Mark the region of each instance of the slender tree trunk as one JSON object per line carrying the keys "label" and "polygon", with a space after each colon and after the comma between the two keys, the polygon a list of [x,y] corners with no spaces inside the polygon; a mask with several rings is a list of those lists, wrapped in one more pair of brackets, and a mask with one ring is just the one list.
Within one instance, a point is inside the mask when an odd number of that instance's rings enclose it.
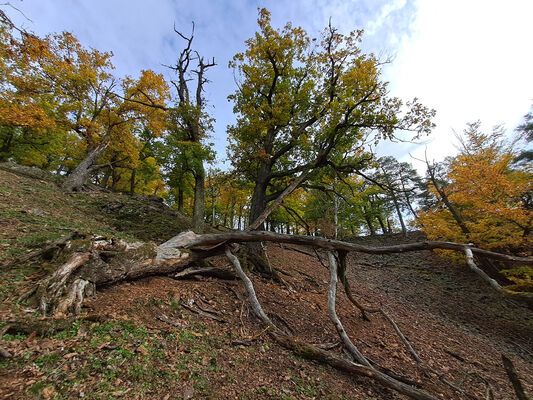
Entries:
{"label": "slender tree trunk", "polygon": [[369,229],[371,237],[376,235],[376,231],[374,226],[368,213],[368,211],[364,205],[362,208],[363,212],[363,216],[367,225]]}
{"label": "slender tree trunk", "polygon": [[[212,191],[211,200],[211,220],[212,218],[211,224],[214,228],[215,224],[215,201],[214,190]],[[223,225],[225,225],[225,218],[224,216],[224,221]]]}
{"label": "slender tree trunk", "polygon": [[204,194],[205,176],[205,172],[202,164],[195,176],[194,200],[193,217],[193,230],[197,233],[202,233],[204,229]]}
{"label": "slender tree trunk", "polygon": [[177,198],[178,210],[179,212],[183,212],[184,202],[184,197],[182,188],[179,185],[178,190]]}
{"label": "slender tree trunk", "polygon": [[109,145],[108,141],[104,141],[88,152],[87,156],[78,165],[71,174],[67,176],[62,186],[63,189],[70,191],[76,191],[81,189],[89,179],[93,171],[97,161]]}
{"label": "slender tree trunk", "polygon": [[381,229],[382,229],[383,234],[388,234],[387,229],[381,216],[379,215],[377,215],[376,218],[377,219]]}
{"label": "slender tree trunk", "polygon": [[399,205],[398,200],[394,192],[392,191],[390,192],[393,202],[393,203],[399,219],[402,231],[402,235],[405,237],[407,235],[407,231],[406,226],[403,219]]}
{"label": "slender tree trunk", "polygon": [[132,196],[135,192],[135,186],[136,170],[137,169],[133,168],[132,169],[130,180],[130,193]]}
{"label": "slender tree trunk", "polygon": [[109,180],[111,176],[111,168],[109,167],[105,169],[104,175],[100,184],[101,187],[105,189],[106,188],[107,188]]}
{"label": "slender tree trunk", "polygon": [[116,191],[117,185],[120,180],[121,176],[122,175],[117,174],[117,172],[116,168],[113,168],[112,173],[112,182],[111,189],[114,191]]}
{"label": "slender tree trunk", "polygon": [[[333,194],[334,200],[334,238],[337,239],[338,237],[338,215],[339,209],[338,200],[336,194]],[[336,184],[336,179],[335,182]]]}
{"label": "slender tree trunk", "polygon": [[444,204],[451,214],[463,233],[465,234],[468,239],[470,232],[466,225],[464,220],[460,214],[449,200],[444,190],[438,183],[435,174],[434,170],[426,159],[427,169],[430,179],[441,199]]}
{"label": "slender tree trunk", "polygon": [[8,132],[6,137],[3,138],[3,141],[2,146],[0,149],[0,162],[4,162],[8,160],[11,148],[12,141],[14,136],[12,132]]}
{"label": "slender tree trunk", "polygon": [[234,224],[235,206],[235,202],[234,199],[231,203],[230,207],[229,220],[229,228],[234,229]]}
{"label": "slender tree trunk", "polygon": [[405,195],[406,203],[410,211],[414,218],[414,219],[418,221],[419,219],[418,215],[414,209],[411,203],[409,195],[406,192]]}

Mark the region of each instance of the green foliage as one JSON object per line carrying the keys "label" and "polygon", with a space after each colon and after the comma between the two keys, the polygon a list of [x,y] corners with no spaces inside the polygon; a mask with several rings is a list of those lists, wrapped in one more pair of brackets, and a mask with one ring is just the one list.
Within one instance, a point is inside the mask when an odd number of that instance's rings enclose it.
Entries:
{"label": "green foliage", "polygon": [[365,156],[364,143],[370,136],[375,140],[393,137],[395,130],[412,130],[416,136],[429,132],[432,126],[430,119],[434,113],[414,101],[406,104],[408,111],[402,115],[403,101],[387,96],[387,84],[381,80],[381,62],[371,54],[364,54],[359,47],[363,31],[355,31],[345,36],[332,27],[326,28],[320,41],[311,40],[302,28],[295,28],[290,23],[278,31],[271,26],[270,14],[263,8],[258,17],[259,32],[246,42],[246,51],[234,56],[230,66],[236,70],[241,79],[239,89],[229,97],[234,103],[234,110],[237,115],[237,123],[229,128],[229,153],[235,168],[256,183],[252,202],[252,214],[257,214],[300,172],[328,167],[344,174],[363,168],[369,157]]}

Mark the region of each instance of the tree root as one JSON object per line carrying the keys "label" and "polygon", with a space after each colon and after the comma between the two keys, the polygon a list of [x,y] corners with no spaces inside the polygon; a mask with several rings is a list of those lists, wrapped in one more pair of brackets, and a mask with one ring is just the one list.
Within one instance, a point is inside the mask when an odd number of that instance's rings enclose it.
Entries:
{"label": "tree root", "polygon": [[241,268],[239,260],[232,253],[228,246],[225,252],[227,257],[233,265],[238,275],[244,283],[246,288],[251,306],[254,313],[268,329],[270,335],[277,343],[303,357],[322,362],[342,371],[370,378],[379,382],[383,385],[405,395],[417,400],[435,400],[438,398],[425,392],[397,380],[379,371],[371,366],[358,364],[344,359],[337,356],[332,353],[307,343],[303,342],[292,336],[287,335],[274,325],[262,308],[257,298],[255,290],[251,281]]}
{"label": "tree root", "polygon": [[525,393],[517,373],[511,360],[502,353],[502,359],[505,370],[510,381],[512,385],[518,400],[527,400],[528,398]]}
{"label": "tree root", "polygon": [[[365,307],[362,305],[353,297],[350,284],[346,276],[346,258],[347,252],[343,251],[338,252],[339,264],[339,271],[346,295],[352,304],[361,311],[363,320],[369,320],[366,313],[379,313],[387,320],[401,340],[410,355],[425,371],[428,371],[439,377],[439,380],[459,393],[471,397],[461,388],[448,380],[444,376],[444,374],[434,369],[423,361],[395,322],[393,318],[386,313],[383,309]],[[335,257],[330,254],[330,264],[335,261]]]}

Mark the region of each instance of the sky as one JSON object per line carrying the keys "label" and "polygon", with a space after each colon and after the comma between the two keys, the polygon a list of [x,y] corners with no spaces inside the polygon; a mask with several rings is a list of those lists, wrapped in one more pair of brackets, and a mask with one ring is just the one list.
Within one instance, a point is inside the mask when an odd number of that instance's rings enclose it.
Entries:
{"label": "sky", "polygon": [[316,37],[329,21],[343,33],[356,29],[365,29],[362,49],[384,57],[392,57],[392,62],[384,67],[383,79],[389,83],[390,94],[406,101],[416,97],[425,105],[436,110],[436,127],[431,135],[418,143],[382,143],[377,148],[380,155],[392,155],[403,161],[411,162],[422,171],[422,166],[416,159],[423,158],[426,151],[429,159],[438,161],[456,152],[454,132],[461,133],[468,122],[482,120],[484,130],[491,130],[493,126],[503,124],[510,134],[533,104],[533,53],[530,49],[533,30],[530,18],[533,13],[533,1],[525,0],[327,0],[142,0],[11,0],[11,4],[19,10],[3,6],[15,24],[39,35],[63,31],[72,32],[83,45],[114,53],[113,61],[117,76],[138,76],[141,69],[151,69],[172,78],[170,71],[162,65],[173,65],[184,42],[173,32],[173,26],[187,34],[195,21],[194,47],[206,58],[215,58],[217,66],[207,71],[210,82],[205,88],[210,112],[216,120],[212,141],[222,163],[226,158],[226,127],[234,121],[232,105],[226,98],[237,89],[234,75],[228,64],[233,55],[244,50],[245,42],[256,30],[257,9],[265,7],[271,12],[273,25],[280,28],[287,22],[303,27],[311,37]]}

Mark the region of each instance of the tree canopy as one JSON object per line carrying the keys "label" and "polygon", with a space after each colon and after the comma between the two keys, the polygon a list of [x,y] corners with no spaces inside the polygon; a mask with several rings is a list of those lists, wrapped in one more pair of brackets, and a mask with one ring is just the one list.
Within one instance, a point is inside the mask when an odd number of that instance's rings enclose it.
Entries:
{"label": "tree canopy", "polygon": [[[430,119],[435,113],[414,100],[405,104],[399,99],[388,95],[386,82],[381,79],[382,62],[373,55],[363,53],[359,47],[363,31],[356,31],[344,36],[331,26],[325,28],[320,40],[310,39],[304,30],[289,23],[282,29],[273,29],[268,11],[262,9],[259,13],[258,23],[259,31],[247,41],[245,53],[236,54],[230,64],[240,76],[239,88],[231,97],[238,122],[229,128],[230,143],[229,151],[234,167],[254,181],[255,187],[251,202],[251,220],[256,219],[270,201],[276,198],[298,173],[311,173],[321,168],[330,168],[337,173],[348,173],[362,169],[370,158],[364,146],[368,139],[377,140],[393,137],[396,130],[411,130],[416,136],[429,132],[433,126]],[[404,105],[408,111],[402,113]]]}

